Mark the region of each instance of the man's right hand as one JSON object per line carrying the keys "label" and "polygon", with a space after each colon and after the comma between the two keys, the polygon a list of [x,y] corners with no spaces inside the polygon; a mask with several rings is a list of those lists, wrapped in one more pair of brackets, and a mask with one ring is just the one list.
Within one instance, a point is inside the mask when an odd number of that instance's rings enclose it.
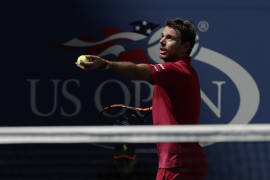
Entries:
{"label": "man's right hand", "polygon": [[86,55],[87,59],[88,57],[89,62],[87,62],[81,61],[80,64],[76,62],[76,66],[83,70],[90,70],[101,69],[105,68],[107,64],[107,60],[104,59],[98,56],[92,55]]}
{"label": "man's right hand", "polygon": [[138,79],[147,81],[151,83],[153,83],[152,73],[151,73],[150,69],[147,64],[137,64],[130,62],[123,61],[119,62],[115,61],[111,62],[102,58],[98,56],[90,55],[86,55],[86,56],[89,60],[89,62],[81,62],[80,64],[76,63],[75,64],[81,69],[86,70],[105,69],[109,69],[109,71],[116,73],[123,76]]}

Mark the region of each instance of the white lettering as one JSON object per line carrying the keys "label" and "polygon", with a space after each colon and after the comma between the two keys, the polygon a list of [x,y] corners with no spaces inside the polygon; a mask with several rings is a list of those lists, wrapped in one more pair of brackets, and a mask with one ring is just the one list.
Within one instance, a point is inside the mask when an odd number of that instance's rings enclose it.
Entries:
{"label": "white lettering", "polygon": [[[135,87],[135,107],[141,107],[141,101],[143,102],[147,102],[152,100],[154,86],[149,83],[146,81],[133,80],[130,82],[134,83]],[[144,99],[141,96],[141,91],[142,87],[141,89],[142,84],[148,85],[146,86],[150,89],[148,97]]]}
{"label": "white lettering", "polygon": [[51,110],[47,113],[43,113],[38,110],[37,105],[36,91],[37,82],[41,81],[39,80],[41,79],[28,79],[26,80],[30,82],[30,107],[33,113],[39,116],[46,117],[51,116],[56,111],[57,105],[57,100],[58,92],[57,94],[58,85],[60,81],[61,80],[51,80],[53,84],[54,97],[53,98],[53,106]]}
{"label": "white lettering", "polygon": [[225,81],[212,81],[212,83],[217,85],[218,89],[218,95],[217,102],[217,106],[215,106],[215,104],[207,97],[205,93],[201,90],[201,97],[202,99],[215,114],[219,119],[221,116],[221,89],[222,85],[226,83]]}
{"label": "white lettering", "polygon": [[[94,97],[95,104],[98,110],[101,111],[104,107],[101,102],[101,93],[104,86],[110,83],[114,83],[118,84],[123,91],[124,99],[124,103],[125,105],[129,105],[131,100],[131,98],[129,90],[125,84],[118,80],[106,80],[100,84],[96,90]],[[125,111],[125,109],[122,110],[122,111],[116,114],[112,115],[105,112],[104,115],[108,116],[109,117],[116,117],[123,114]],[[112,95],[114,95],[113,92],[112,90]]]}
{"label": "white lettering", "polygon": [[75,107],[76,107],[74,112],[72,113],[66,113],[63,108],[62,106],[61,109],[61,115],[69,117],[75,116],[76,115],[80,112],[81,108],[81,101],[76,97],[69,92],[68,93],[67,86],[68,84],[72,82],[76,83],[79,88],[80,84],[79,80],[73,79],[69,79],[71,80],[67,80],[63,83],[62,90],[63,96],[67,99],[74,103]]}

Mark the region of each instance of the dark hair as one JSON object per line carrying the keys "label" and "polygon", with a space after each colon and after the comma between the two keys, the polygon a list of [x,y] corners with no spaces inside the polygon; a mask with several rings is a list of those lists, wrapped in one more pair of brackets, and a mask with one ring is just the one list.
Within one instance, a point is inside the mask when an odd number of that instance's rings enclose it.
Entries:
{"label": "dark hair", "polygon": [[192,21],[181,19],[183,18],[177,18],[175,19],[170,19],[166,20],[165,25],[176,30],[180,32],[180,36],[181,40],[182,43],[186,42],[190,42],[190,48],[187,52],[188,56],[190,54],[195,43],[196,35],[197,34]]}

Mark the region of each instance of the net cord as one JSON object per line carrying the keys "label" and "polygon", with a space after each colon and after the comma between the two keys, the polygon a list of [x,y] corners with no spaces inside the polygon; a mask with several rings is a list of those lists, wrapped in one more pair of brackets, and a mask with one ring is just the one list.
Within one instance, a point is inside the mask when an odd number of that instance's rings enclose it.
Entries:
{"label": "net cord", "polygon": [[169,142],[235,142],[270,141],[270,124],[249,124],[245,125],[241,124],[232,124],[230,125],[180,125],[166,126],[168,125],[160,126],[143,125],[133,126],[38,126],[34,126],[28,127],[24,126],[20,127],[0,127],[0,144],[12,144],[35,143],[124,143],[146,143]]}

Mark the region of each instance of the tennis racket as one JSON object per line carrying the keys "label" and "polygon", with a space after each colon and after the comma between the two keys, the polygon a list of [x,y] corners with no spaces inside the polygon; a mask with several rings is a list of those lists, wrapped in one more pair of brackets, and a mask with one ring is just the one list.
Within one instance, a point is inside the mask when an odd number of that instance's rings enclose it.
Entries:
{"label": "tennis racket", "polygon": [[121,104],[116,104],[105,107],[103,110],[101,110],[99,114],[99,118],[102,124],[107,125],[137,125],[144,124],[145,121],[147,117],[151,114],[152,110],[152,107],[145,108],[141,108],[128,106]]}

